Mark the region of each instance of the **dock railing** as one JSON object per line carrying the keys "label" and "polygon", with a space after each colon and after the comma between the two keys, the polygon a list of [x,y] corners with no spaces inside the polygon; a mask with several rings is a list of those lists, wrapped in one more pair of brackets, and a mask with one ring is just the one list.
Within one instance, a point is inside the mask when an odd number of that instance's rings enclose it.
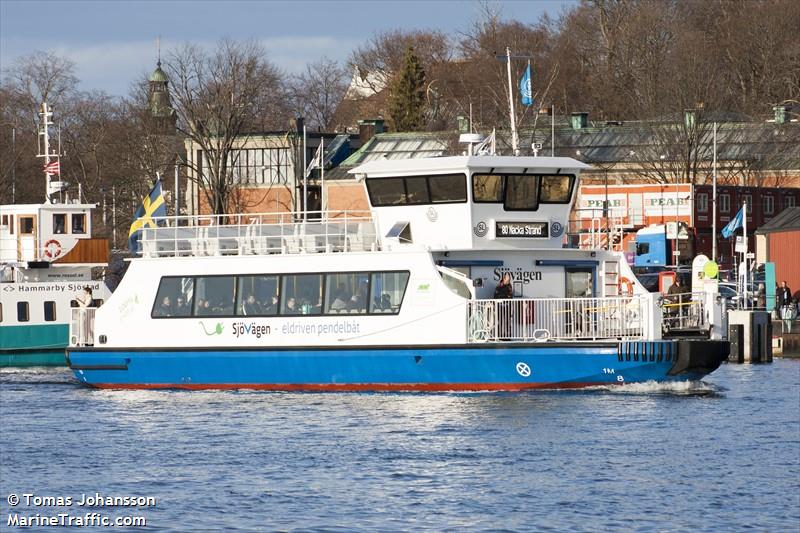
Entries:
{"label": "dock railing", "polygon": [[149,257],[235,255],[253,255],[330,252],[371,251],[379,249],[375,225],[369,211],[321,211],[307,213],[306,219],[298,219],[296,214],[283,212],[276,213],[176,216],[154,218],[160,226],[153,228],[144,228],[142,235],[142,256]]}
{"label": "dock railing", "polygon": [[468,301],[467,320],[468,342],[529,341],[568,341],[618,339],[646,339],[648,331],[650,303],[645,296],[596,298],[569,298],[474,300]]}
{"label": "dock railing", "polygon": [[70,346],[92,346],[94,343],[94,331],[95,313],[97,308],[93,307],[79,307],[71,309],[71,316],[69,332],[69,342]]}

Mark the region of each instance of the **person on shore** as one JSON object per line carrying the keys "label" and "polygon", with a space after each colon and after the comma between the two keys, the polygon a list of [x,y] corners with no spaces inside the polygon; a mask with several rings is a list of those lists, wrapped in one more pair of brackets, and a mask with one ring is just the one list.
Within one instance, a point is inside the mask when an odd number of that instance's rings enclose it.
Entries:
{"label": "person on shore", "polygon": [[779,310],[780,316],[783,320],[792,319],[796,316],[796,311],[793,307],[792,293],[786,281],[784,280],[776,292],[776,302]]}
{"label": "person on shore", "polygon": [[756,305],[758,309],[766,309],[766,295],[765,286],[763,283],[759,283],[756,295]]}

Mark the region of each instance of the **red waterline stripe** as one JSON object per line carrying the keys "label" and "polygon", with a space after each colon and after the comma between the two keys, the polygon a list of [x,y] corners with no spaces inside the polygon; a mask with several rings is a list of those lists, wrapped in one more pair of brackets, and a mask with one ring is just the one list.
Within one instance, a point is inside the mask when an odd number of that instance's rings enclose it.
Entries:
{"label": "red waterline stripe", "polygon": [[518,391],[536,389],[571,389],[602,385],[604,383],[592,382],[566,382],[564,383],[372,383],[334,384],[320,383],[298,384],[256,384],[252,383],[192,384],[143,384],[83,383],[92,387],[103,389],[143,390],[158,389],[215,390],[226,390],[241,389],[279,391],[343,392],[364,391],[437,391],[441,392],[458,391]]}

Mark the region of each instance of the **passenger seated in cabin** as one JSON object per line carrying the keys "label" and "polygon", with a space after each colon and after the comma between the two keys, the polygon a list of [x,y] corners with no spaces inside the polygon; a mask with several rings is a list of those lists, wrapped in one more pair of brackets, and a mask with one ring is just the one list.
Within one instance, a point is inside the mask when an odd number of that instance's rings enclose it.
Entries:
{"label": "passenger seated in cabin", "polygon": [[234,303],[233,300],[233,296],[231,296],[230,299],[224,298],[218,298],[212,308],[213,314],[218,315],[229,315],[233,314]]}
{"label": "passenger seated in cabin", "polygon": [[254,294],[251,293],[243,303],[242,306],[242,311],[244,315],[254,316],[262,314],[262,309],[260,304],[256,300]]}
{"label": "passenger seated in cabin", "polygon": [[284,312],[286,314],[297,314],[298,312],[296,301],[294,297],[289,297],[286,301]]}
{"label": "passenger seated in cabin", "polygon": [[346,309],[348,306],[348,300],[345,289],[342,285],[339,285],[335,292],[335,298],[331,304],[330,309],[334,311],[340,311]]}
{"label": "passenger seated in cabin", "polygon": [[175,316],[188,316],[190,313],[189,308],[183,296],[177,296],[174,311]]}
{"label": "passenger seated in cabin", "polygon": [[205,300],[201,299],[198,303],[197,314],[201,316],[208,316],[213,314],[213,310],[209,300]]}
{"label": "passenger seated in cabin", "polygon": [[389,294],[387,293],[383,293],[381,297],[381,305],[382,309],[386,310],[390,310],[392,309],[391,298]]}
{"label": "passenger seated in cabin", "polygon": [[157,308],[155,312],[156,316],[168,317],[173,315],[173,308],[171,300],[169,296],[164,296],[161,302]]}
{"label": "passenger seated in cabin", "polygon": [[366,307],[368,300],[368,286],[367,282],[363,282],[355,294],[353,294],[348,303],[348,309],[352,310],[356,310],[362,312],[366,312]]}
{"label": "passenger seated in cabin", "polygon": [[262,307],[267,315],[272,315],[277,314],[278,310],[279,299],[278,295],[272,295],[269,303],[264,304]]}

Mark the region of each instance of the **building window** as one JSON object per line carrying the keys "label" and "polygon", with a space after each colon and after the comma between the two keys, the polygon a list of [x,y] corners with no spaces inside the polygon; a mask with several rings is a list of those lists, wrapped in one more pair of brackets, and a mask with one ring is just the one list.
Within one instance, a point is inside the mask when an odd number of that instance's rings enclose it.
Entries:
{"label": "building window", "polygon": [[44,320],[47,322],[51,322],[56,320],[56,301],[44,301]]}
{"label": "building window", "polygon": [[86,227],[85,223],[86,219],[86,215],[82,213],[80,214],[72,214],[71,221],[71,233],[76,234],[82,234],[86,233]]}
{"label": "building window", "polygon": [[699,193],[696,198],[697,202],[697,211],[700,213],[706,213],[708,210],[708,195],[705,193]]}
{"label": "building window", "polygon": [[772,215],[774,212],[774,200],[773,196],[769,195],[765,195],[763,198],[764,208],[764,215]]}
{"label": "building window", "polygon": [[290,157],[288,148],[261,148],[257,149],[243,149],[230,151],[228,155],[228,167],[235,182],[251,184],[285,184],[289,181],[290,169]]}
{"label": "building window", "polygon": [[25,235],[30,235],[34,233],[34,217],[20,217],[19,222],[19,228],[20,234]]}
{"label": "building window", "polygon": [[66,234],[66,226],[67,222],[66,218],[66,214],[53,214],[53,234]]}
{"label": "building window", "polygon": [[27,322],[30,320],[29,311],[29,306],[28,302],[17,302],[17,322]]}
{"label": "building window", "polygon": [[742,203],[746,203],[748,207],[747,208],[748,215],[752,216],[752,214],[754,211],[754,206],[752,200],[752,195],[750,194],[744,194],[741,198]]}
{"label": "building window", "polygon": [[786,195],[784,201],[784,207],[786,208],[795,206],[795,198],[794,196],[790,196]]}
{"label": "building window", "polygon": [[719,211],[722,213],[726,213],[730,212],[730,194],[721,194],[719,197]]}

